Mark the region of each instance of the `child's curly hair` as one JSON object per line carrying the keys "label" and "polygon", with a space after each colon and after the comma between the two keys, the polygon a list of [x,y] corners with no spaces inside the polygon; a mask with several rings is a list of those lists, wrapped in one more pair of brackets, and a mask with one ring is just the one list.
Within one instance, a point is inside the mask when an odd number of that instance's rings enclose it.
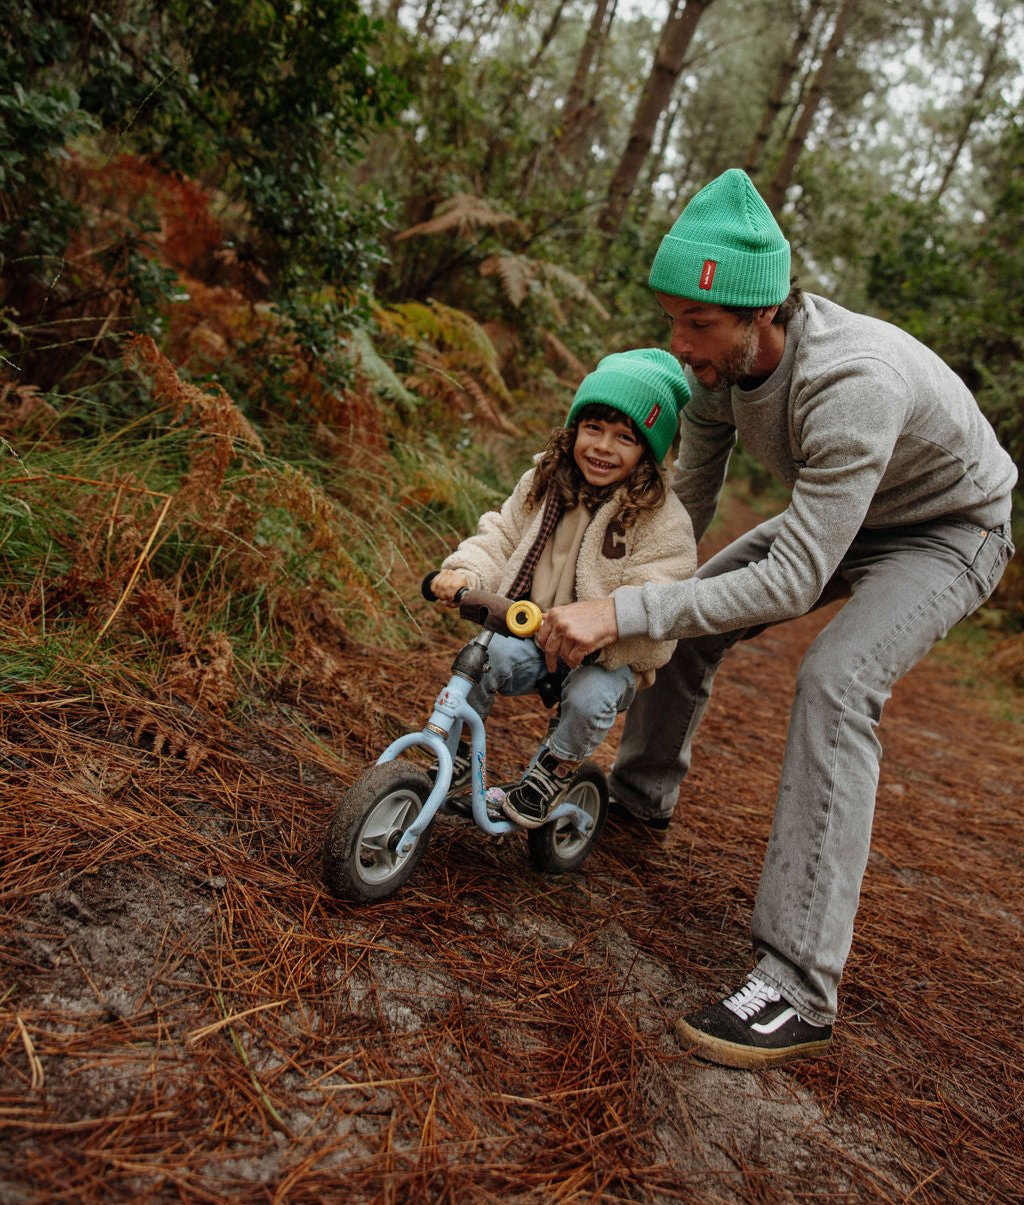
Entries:
{"label": "child's curly hair", "polygon": [[[612,406],[601,403],[590,403],[583,407],[569,427],[555,429],[551,434],[536,466],[529,499],[538,506],[550,489],[558,493],[566,511],[581,503],[593,512],[619,489],[625,490],[626,502],[620,520],[624,528],[630,527],[642,512],[656,509],[664,503],[668,487],[667,477],[655,460],[650,446],[632,419]],[[609,422],[628,422],[641,444],[644,452],[626,481],[600,488],[589,485],[574,461],[573,450],[580,422],[593,419]]]}

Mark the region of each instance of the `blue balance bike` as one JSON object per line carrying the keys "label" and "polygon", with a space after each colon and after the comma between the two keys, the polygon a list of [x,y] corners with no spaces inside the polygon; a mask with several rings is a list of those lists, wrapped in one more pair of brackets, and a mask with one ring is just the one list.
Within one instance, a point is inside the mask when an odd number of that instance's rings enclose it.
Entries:
{"label": "blue balance bike", "polygon": [[[481,679],[487,664],[487,649],[495,631],[526,639],[539,629],[542,616],[537,605],[481,591],[462,591],[457,598],[460,615],[485,629],[457,653],[449,681],[436,698],[434,710],[423,729],[396,739],[344,794],[329,823],[322,852],[322,877],[333,895],[363,904],[388,898],[407,881],[427,849],[434,821],[439,813],[465,817],[490,836],[498,836],[521,828],[500,813],[503,787],[488,788],[485,723],[466,701],[471,690]],[[589,761],[580,766],[565,797],[542,827],[526,830],[530,864],[537,872],[558,874],[576,870],[592,849],[604,825],[608,803],[607,785],[601,768]],[[471,753],[471,789],[468,795],[449,795],[453,771],[453,757],[465,728]],[[400,754],[416,746],[427,749],[437,763],[433,774]],[[433,601],[431,573],[422,584],[423,595]]]}

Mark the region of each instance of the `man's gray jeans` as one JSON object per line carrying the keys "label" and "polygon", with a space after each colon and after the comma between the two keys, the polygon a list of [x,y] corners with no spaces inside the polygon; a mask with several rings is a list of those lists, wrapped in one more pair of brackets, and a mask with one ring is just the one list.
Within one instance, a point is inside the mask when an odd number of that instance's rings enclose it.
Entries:
{"label": "man's gray jeans", "polygon": [[[798,673],[773,823],[751,922],[759,976],[778,989],[809,1021],[831,1024],[836,1014],[838,983],[852,942],[853,924],[868,855],[881,752],[875,729],[894,685],[957,622],[980,606],[995,588],[1013,551],[1009,523],[989,532],[962,520],[948,519],[903,527],[860,531],[818,605],[848,593],[848,599],[811,644]],[[763,629],[748,629],[680,641],[672,661],[658,672],[654,685],[637,696],[628,713],[610,783],[612,795],[639,815],[671,815],[690,762],[692,740],[709,699],[713,678],[727,649]],[[696,576],[710,578],[764,558],[780,521],[778,517],[746,533],[703,565]]]}

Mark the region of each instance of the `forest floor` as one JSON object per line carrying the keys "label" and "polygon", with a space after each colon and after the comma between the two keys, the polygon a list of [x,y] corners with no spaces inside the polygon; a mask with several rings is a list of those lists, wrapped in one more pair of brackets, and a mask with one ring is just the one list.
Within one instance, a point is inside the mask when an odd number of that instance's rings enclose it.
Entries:
{"label": "forest floor", "polygon": [[[674,1037],[672,1019],[736,984],[750,965],[749,919],[769,825],[796,666],[828,612],[776,628],[735,650],[719,678],[680,805],[664,840],[611,821],[580,873],[547,879],[530,870],[519,834],[492,840],[458,817],[441,817],[414,878],[391,900],[359,908],[333,899],[320,885],[318,861],[325,826],[341,794],[394,736],[423,722],[465,633],[401,652],[350,646],[314,683],[235,720],[177,709],[106,682],[71,691],[27,685],[0,695],[3,863],[0,878],[0,1196],[3,1201],[530,1202],[1019,1201],[1024,1173],[1024,1028],[1020,1027],[1024,901],[1024,725],[998,708],[993,687],[965,644],[937,649],[898,686],[879,732],[885,748],[872,851],[830,1054],[758,1075],[700,1063]],[[518,771],[547,723],[536,700],[500,701],[489,729],[493,779]],[[609,766],[615,740],[596,759]]]}

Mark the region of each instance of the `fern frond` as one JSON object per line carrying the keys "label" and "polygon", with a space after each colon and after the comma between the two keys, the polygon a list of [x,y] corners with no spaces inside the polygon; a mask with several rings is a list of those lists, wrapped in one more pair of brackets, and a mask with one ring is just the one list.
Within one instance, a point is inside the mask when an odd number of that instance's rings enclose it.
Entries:
{"label": "fern frond", "polygon": [[529,294],[530,286],[536,275],[536,266],[525,257],[513,255],[492,255],[481,263],[479,270],[481,277],[497,276],[501,282],[505,295],[514,307],[518,308]]}
{"label": "fern frond", "polygon": [[575,355],[554,333],[546,329],[541,329],[540,334],[542,339],[553,353],[559,358],[575,377],[577,381],[581,381],[588,371],[581,361]]}
{"label": "fern frond", "polygon": [[414,343],[425,341],[437,344],[441,337],[440,326],[437,315],[431,307],[426,304],[418,302],[406,302],[388,308],[376,307],[375,314],[378,324],[382,331]]}
{"label": "fern frond", "polygon": [[533,260],[521,255],[498,254],[487,257],[479,266],[480,275],[485,277],[498,276],[505,295],[514,307],[519,308],[529,295],[531,287],[540,277],[543,296],[559,324],[565,324],[566,317],[559,298],[551,284],[555,282],[568,292],[574,300],[584,302],[607,320],[610,316],[604,305],[581,278],[561,265],[542,260]]}
{"label": "fern frond", "polygon": [[440,203],[435,210],[435,216],[427,221],[416,224],[395,236],[398,242],[412,237],[431,235],[455,231],[461,236],[465,236],[472,228],[490,228],[511,224],[525,232],[522,222],[514,216],[494,208],[487,200],[468,193],[459,193]]}
{"label": "fern frond", "polygon": [[[508,434],[513,435],[517,434],[517,428],[504,415],[496,405],[493,398],[487,393],[469,372],[457,373],[457,382],[473,402],[477,413],[488,422]],[[505,397],[509,400],[506,390]]]}
{"label": "fern frond", "polygon": [[545,261],[538,261],[538,266],[548,280],[554,280],[567,287],[574,299],[587,303],[604,319],[610,319],[609,312],[600,300],[580,277],[563,266]]}
{"label": "fern frond", "polygon": [[498,352],[484,328],[468,313],[432,299],[428,304],[409,302],[378,311],[378,322],[384,330],[414,343],[432,344],[440,350],[458,353],[455,359],[459,367],[469,367],[482,373],[491,389],[506,400],[510,400],[500,369]]}
{"label": "fern frond", "polygon": [[383,331],[396,335],[417,346],[417,369],[405,379],[405,386],[416,394],[464,409],[467,394],[477,415],[506,433],[514,434],[518,431],[503,415],[499,402],[511,406],[513,402],[501,371],[498,350],[485,329],[465,311],[431,300],[428,304],[410,302],[377,311],[378,323]]}
{"label": "fern frond", "polygon": [[435,300],[430,303],[441,328],[443,342],[449,347],[467,356],[466,366],[478,372],[491,390],[507,401],[512,401],[501,373],[497,349],[484,328],[466,311],[445,305]]}
{"label": "fern frond", "polygon": [[[505,416],[498,401],[464,365],[466,357],[421,348],[417,354],[415,367],[408,379],[409,386],[419,395],[439,403],[463,422],[471,414],[506,434],[517,435],[519,430]],[[503,400],[511,402],[506,390]]]}
{"label": "fern frond", "polygon": [[415,397],[405,386],[391,367],[375,349],[368,333],[365,329],[359,328],[352,332],[351,342],[361,371],[369,383],[378,393],[410,410],[416,409],[417,401]]}

